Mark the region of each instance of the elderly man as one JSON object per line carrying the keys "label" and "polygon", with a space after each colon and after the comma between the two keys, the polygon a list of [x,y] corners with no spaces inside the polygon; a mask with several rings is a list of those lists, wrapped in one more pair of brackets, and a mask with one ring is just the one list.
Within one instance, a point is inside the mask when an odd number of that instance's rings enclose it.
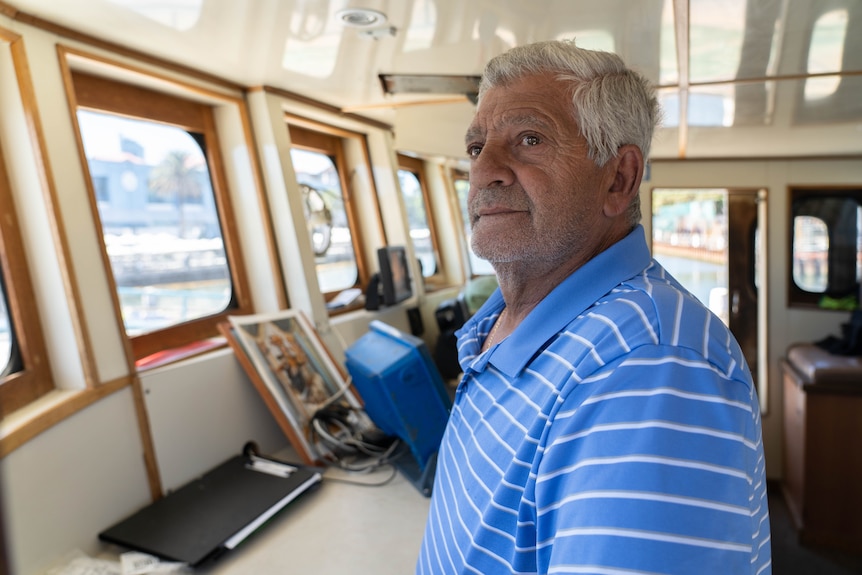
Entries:
{"label": "elderly man", "polygon": [[734,575],[771,573],[770,538],[759,408],[749,369],[735,340],[725,326],[651,258],[640,221],[638,192],[659,112],[653,89],[614,54],[580,49],[570,42],[545,42],[516,48],[490,61],[483,75],[476,115],[466,134],[466,151],[471,163],[469,204],[474,252],[494,264],[500,287],[458,333],[459,360],[464,373],[440,451],[428,522],[417,566],[417,574],[542,573]]}

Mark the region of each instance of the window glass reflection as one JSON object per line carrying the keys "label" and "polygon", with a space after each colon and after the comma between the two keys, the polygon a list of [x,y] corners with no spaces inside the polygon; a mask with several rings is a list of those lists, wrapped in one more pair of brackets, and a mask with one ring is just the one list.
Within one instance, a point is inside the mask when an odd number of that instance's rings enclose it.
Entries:
{"label": "window glass reflection", "polygon": [[673,0],[665,0],[663,7],[662,13],[660,37],[660,67],[659,84],[670,84],[679,82],[679,74],[677,44],[674,9]]}
{"label": "window glass reflection", "polygon": [[[808,55],[807,72],[811,74],[820,74],[834,72],[841,70],[848,17],[847,9],[830,11],[818,18],[814,26]],[[827,97],[837,90],[841,80],[840,76],[832,75],[805,79],[804,95],[806,100],[813,100]]]}
{"label": "window glass reflection", "polygon": [[142,2],[138,0],[108,0],[113,4],[126,8],[154,21],[179,31],[191,30],[198,22],[202,9],[203,0],[184,0],[180,2]]}
{"label": "window glass reflection", "polygon": [[398,174],[399,182],[406,209],[410,236],[414,251],[421,264],[423,277],[433,276],[437,271],[437,260],[432,239],[426,205],[420,182],[416,175],[409,170],[399,169]]}
{"label": "window glass reflection", "polygon": [[740,62],[744,37],[746,13],[746,0],[690,0],[690,26],[689,33],[690,81],[695,82],[703,82],[732,79],[736,77]]}
{"label": "window glass reflection", "polygon": [[291,157],[303,197],[303,203],[308,229],[316,260],[316,269],[320,290],[324,293],[340,291],[354,286],[358,280],[358,267],[341,183],[337,169],[331,157],[324,153],[296,148],[291,148]]}
{"label": "window glass reflection", "polygon": [[828,259],[829,241],[827,225],[822,219],[810,216],[796,216],[793,223],[793,280],[799,287],[808,292],[821,293],[825,292],[828,284]]}
{"label": "window glass reflection", "polygon": [[0,278],[0,376],[4,376],[8,374],[11,366],[12,352],[12,332],[11,319],[9,315],[6,300],[5,289],[3,285],[2,278]]}
{"label": "window glass reflection", "polygon": [[478,257],[473,251],[471,241],[472,233],[468,211],[469,180],[460,178],[455,180],[454,184],[464,224],[464,232],[467,244],[470,270],[471,275],[491,275],[495,273],[494,269],[488,261]]}
{"label": "window glass reflection", "polygon": [[344,31],[340,21],[330,15],[346,7],[346,0],[337,0],[331,4],[327,2],[303,2],[291,13],[290,31],[285,42],[282,58],[282,67],[287,70],[316,78],[329,78],[334,72],[340,44]]}
{"label": "window glass reflection", "polygon": [[407,52],[430,49],[432,46],[437,20],[437,15],[436,6],[433,0],[417,0],[412,2],[411,19],[410,25],[406,31],[406,37],[403,50]]}

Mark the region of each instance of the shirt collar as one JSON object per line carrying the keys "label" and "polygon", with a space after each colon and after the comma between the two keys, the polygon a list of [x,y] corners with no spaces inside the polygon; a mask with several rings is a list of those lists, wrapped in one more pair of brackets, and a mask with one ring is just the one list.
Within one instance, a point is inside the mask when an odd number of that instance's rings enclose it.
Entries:
{"label": "shirt collar", "polygon": [[[595,302],[625,280],[643,271],[650,263],[651,257],[645,238],[643,227],[639,225],[627,236],[590,260],[565,279],[539,303],[508,337],[486,352],[475,357],[471,363],[471,368],[482,371],[488,362],[511,378],[517,376],[550,339]],[[464,327],[476,333],[476,326],[479,321],[500,311],[504,303],[499,287]]]}

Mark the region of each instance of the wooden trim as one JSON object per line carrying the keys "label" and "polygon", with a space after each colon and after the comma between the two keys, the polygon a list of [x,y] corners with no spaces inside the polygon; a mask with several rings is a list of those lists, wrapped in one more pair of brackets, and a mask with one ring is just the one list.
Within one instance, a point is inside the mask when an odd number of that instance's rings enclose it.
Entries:
{"label": "wooden trim", "polygon": [[[251,313],[253,309],[250,286],[246,269],[245,259],[239,241],[240,233],[236,218],[232,197],[228,188],[225,170],[224,156],[217,136],[217,128],[212,108],[207,108],[203,117],[207,151],[207,162],[210,167],[212,176],[212,183],[220,221],[223,231],[224,248],[230,265],[230,271],[236,304],[236,309],[231,313]],[[217,326],[213,325],[215,335],[219,334]],[[250,141],[249,148],[253,147]]]}
{"label": "wooden trim", "polygon": [[[357,271],[356,287],[362,287],[367,285],[370,276],[364,250],[363,248],[366,242],[366,236],[363,232],[363,223],[357,212],[358,208],[355,200],[354,181],[355,170],[351,169],[346,162],[343,138],[339,138],[335,156],[335,163],[341,185],[347,219],[352,241]],[[361,145],[367,150],[365,139],[361,139]],[[373,174],[370,180],[373,195]],[[371,172],[369,163],[369,172]]]}
{"label": "wooden trim", "polygon": [[135,409],[143,450],[144,463],[151,494],[151,498],[154,502],[163,496],[163,490],[155,452],[156,452],[142,384],[136,373],[132,378],[131,385]]}
{"label": "wooden trim", "polygon": [[[319,134],[341,138],[360,138],[364,136],[363,133],[323,123],[290,113],[285,112],[284,119],[287,125],[301,128],[308,132],[313,132]],[[324,148],[321,145],[317,147]]]}
{"label": "wooden trim", "polygon": [[20,11],[16,8],[6,3],[7,2],[0,1],[0,14],[1,14],[11,19],[15,19],[15,17]]}
{"label": "wooden trim", "polygon": [[[386,233],[383,221],[383,215],[376,183],[376,179],[374,176],[373,164],[367,139],[367,135],[363,135],[362,145],[363,149],[364,160],[369,172],[369,183],[371,187],[370,196],[374,204],[375,212],[377,216],[376,220],[377,226],[377,232],[382,238],[386,239]],[[370,273],[362,277],[369,279]]]}
{"label": "wooden trim", "polygon": [[[230,259],[232,276],[240,307],[213,318],[219,322],[229,313],[248,313],[252,309],[251,293],[239,244],[236,224],[218,140],[215,136],[216,127],[212,110],[217,105],[235,106],[239,115],[248,153],[257,195],[262,204],[266,206],[266,193],[262,181],[262,168],[254,141],[247,101],[239,94],[231,95],[209,89],[161,74],[61,45],[58,49],[64,57],[70,79],[68,92],[70,103],[76,99],[71,77],[87,83],[86,105],[108,110],[119,108],[126,115],[147,118],[147,114],[158,115],[160,121],[167,117],[170,123],[205,134],[213,187],[222,225],[231,231],[225,237],[225,251]],[[262,218],[267,240],[273,248],[269,256],[276,270],[278,261],[272,223],[268,218]],[[94,62],[106,69],[106,74],[73,70],[75,60],[82,62]],[[146,350],[129,352],[133,370],[135,361],[149,355]],[[198,332],[201,338],[211,337],[217,333],[213,325]],[[281,284],[277,296],[280,303],[287,307],[287,297]],[[187,327],[192,332],[201,328],[200,321],[189,323]],[[127,79],[130,75],[138,80],[134,84],[119,80],[115,76]],[[81,162],[88,173],[86,159],[81,152]],[[147,105],[139,105],[140,99],[145,93]],[[72,104],[70,112],[75,122],[75,106]],[[79,149],[84,150],[78,134]],[[199,95],[205,102],[192,98]],[[234,264],[234,257],[242,266]],[[171,92],[160,91],[160,86]],[[94,203],[93,213],[98,214]],[[121,98],[117,91],[124,91]]]}
{"label": "wooden trim", "polygon": [[[291,135],[291,145],[300,148],[333,156],[338,174],[351,236],[357,270],[357,279],[354,286],[361,287],[366,286],[370,275],[364,247],[366,235],[362,233],[363,225],[372,225],[372,222],[362,222],[358,216],[354,198],[353,180],[350,176],[353,172],[346,164],[344,148],[344,140],[351,139],[360,143],[370,176],[369,180],[371,188],[369,193],[376,203],[377,196],[367,141],[362,134],[326,125],[313,122],[286,114],[285,119],[287,123],[286,127]],[[331,297],[335,294],[325,294]],[[381,225],[378,217],[378,225]]]}
{"label": "wooden trim", "polygon": [[271,86],[263,86],[248,89],[251,91],[261,90],[267,93],[271,94],[303,104],[308,105],[320,110],[373,127],[386,131],[393,132],[394,130],[393,125],[353,113],[345,112],[340,108],[320,101],[298,93]]}
{"label": "wooden trim", "polygon": [[[353,174],[355,170],[349,170],[343,161],[343,145],[333,145],[328,137],[359,142],[362,149],[362,155],[369,174],[370,197],[374,203],[374,209],[376,216],[377,232],[386,242],[386,234],[379,199],[367,135],[363,133],[345,129],[311,120],[285,112],[284,117],[288,127],[298,127],[304,131],[300,133],[305,137],[296,146],[314,151],[323,152],[329,150],[342,162],[336,164],[343,184],[346,206],[353,202],[353,178],[347,178],[347,174]],[[364,287],[369,278],[366,261],[368,254],[363,251],[363,256],[358,260],[360,280],[360,284]],[[361,242],[364,246],[367,236],[363,235]],[[366,221],[364,225],[372,225]],[[350,217],[350,209],[347,216]]]}
{"label": "wooden trim", "polygon": [[213,124],[207,120],[206,110],[208,106],[196,102],[142,87],[136,86],[89,73],[72,70],[71,74],[74,93],[73,105],[77,107],[110,112],[143,119],[158,118],[159,122],[173,125],[190,131],[205,132]]}
{"label": "wooden trim", "polygon": [[469,191],[469,172],[457,167],[450,167],[447,180],[451,186],[450,197],[450,203],[452,204],[453,216],[458,223],[457,231],[459,238],[461,267],[465,282],[470,279],[477,276],[472,269],[471,254],[471,247],[464,231],[470,224],[469,220],[465,222],[458,193],[457,182],[459,180],[467,182]]}
{"label": "wooden trim", "polygon": [[[453,227],[457,245],[458,265],[461,280],[455,283],[463,284],[470,278],[471,272],[465,258],[470,258],[467,254],[466,238],[464,234],[465,224],[461,211],[461,207],[455,183],[455,178],[460,176],[463,172],[446,164],[438,163],[436,166],[441,180],[444,184],[446,200],[444,208],[448,213],[448,219]],[[449,277],[450,283],[453,278]]]}
{"label": "wooden trim", "polygon": [[[47,197],[46,204],[50,213],[48,218],[51,223],[55,243],[58,247],[59,267],[64,283],[64,288],[72,314],[72,323],[78,345],[86,386],[93,389],[99,380],[98,368],[86,323],[86,316],[83,312],[81,295],[67,237],[65,221],[60,206],[59,197],[46,145],[46,140],[36,105],[35,91],[29,79],[29,66],[27,66],[28,84],[29,91],[28,98],[32,100],[31,124],[31,138],[37,143],[39,175],[43,182],[43,188]],[[64,86],[68,80],[64,70]]]}
{"label": "wooden trim", "polygon": [[443,285],[445,277],[445,269],[442,253],[439,246],[437,229],[434,212],[425,172],[427,163],[421,159],[399,153],[397,157],[399,170],[405,170],[413,174],[419,183],[428,225],[431,242],[437,268],[431,276],[422,276],[422,280],[426,290],[433,285]]}
{"label": "wooden trim", "polygon": [[[733,78],[722,80],[694,81],[689,81],[687,85],[693,87],[732,85],[759,83],[766,83],[786,81],[806,80],[810,78],[830,77],[835,76],[846,77],[850,77],[862,75],[862,70],[844,70],[840,71],[813,73],[782,74],[773,76],[758,76],[739,78]],[[679,84],[673,83],[671,84],[664,84],[656,86],[657,89],[675,89],[679,88]]]}
{"label": "wooden trim", "polygon": [[0,213],[4,214],[0,227],[0,272],[7,303],[7,309],[14,332],[13,341],[18,348],[12,352],[22,361],[21,369],[3,378],[0,387],[0,418],[46,394],[54,388],[50,364],[50,358],[45,345],[39,311],[35,301],[27,258],[20,233],[20,228],[13,200],[1,146],[0,147]]}
{"label": "wooden trim", "polygon": [[[4,220],[3,242],[5,246],[6,256],[2,258],[11,314],[16,330],[16,339],[20,344],[24,370],[4,382],[5,391],[0,395],[0,417],[29,403],[54,388],[50,361],[42,331],[42,326],[34,297],[22,239],[19,232],[11,186],[6,173],[4,160],[0,158],[2,202],[7,204],[3,210]],[[57,194],[47,153],[45,140],[26,53],[21,36],[0,29],[0,34],[8,43],[29,136],[29,144],[32,148],[41,190],[47,209],[50,213],[49,224],[61,264],[68,263],[68,248],[65,242],[63,219],[56,212]],[[91,386],[95,379],[95,363],[85,344],[84,330],[78,314],[72,313],[72,324],[82,362],[86,385]],[[59,267],[66,293],[74,310],[78,301],[72,279],[74,272],[71,265]]]}

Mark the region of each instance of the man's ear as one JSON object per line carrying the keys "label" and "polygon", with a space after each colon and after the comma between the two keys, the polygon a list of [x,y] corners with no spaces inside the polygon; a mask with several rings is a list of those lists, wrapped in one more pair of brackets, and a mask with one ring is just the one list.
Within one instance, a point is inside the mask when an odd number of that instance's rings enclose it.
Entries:
{"label": "man's ear", "polygon": [[608,189],[603,210],[606,217],[615,217],[625,212],[638,193],[644,169],[644,159],[641,151],[637,146],[629,144],[621,147],[616,157],[609,162],[609,167],[614,170],[613,178]]}

